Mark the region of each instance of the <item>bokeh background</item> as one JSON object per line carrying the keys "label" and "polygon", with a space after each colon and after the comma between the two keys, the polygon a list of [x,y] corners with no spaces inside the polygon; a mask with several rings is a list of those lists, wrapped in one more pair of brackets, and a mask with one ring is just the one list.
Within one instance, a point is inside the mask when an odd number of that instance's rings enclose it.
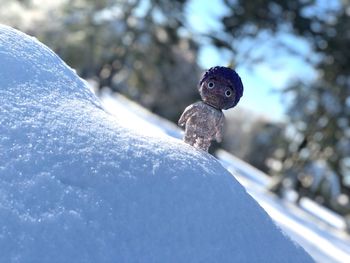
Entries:
{"label": "bokeh background", "polygon": [[83,78],[87,80],[95,87],[97,95],[105,90],[121,93],[159,115],[175,123],[186,106],[199,99],[196,87],[203,70],[216,65],[232,65],[242,78],[245,88],[243,98],[235,109],[225,112],[227,118],[226,133],[223,144],[213,146],[223,148],[275,178],[269,189],[282,197],[289,189],[297,193],[296,203],[305,195],[350,220],[350,44],[350,2],[346,0],[181,0],[174,1],[158,0],[58,0],[54,1],[24,0],[0,0],[0,23],[9,25],[36,37],[52,49]]}

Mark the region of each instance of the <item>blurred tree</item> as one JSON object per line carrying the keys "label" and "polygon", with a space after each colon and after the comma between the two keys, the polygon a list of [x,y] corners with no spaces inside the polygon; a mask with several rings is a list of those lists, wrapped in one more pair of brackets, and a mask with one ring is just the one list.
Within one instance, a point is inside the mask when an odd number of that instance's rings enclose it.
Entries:
{"label": "blurred tree", "polygon": [[[61,0],[59,6],[52,9],[47,9],[46,15],[39,19],[33,20],[30,27],[23,30],[34,35],[54,50],[61,58],[78,71],[83,78],[95,80],[100,90],[106,87],[124,94],[139,102],[153,111],[171,120],[177,120],[182,110],[198,97],[196,87],[200,71],[196,61],[198,46],[189,36],[182,24],[185,0],[168,1],[156,0],[133,0],[129,1],[109,0],[75,0],[69,1]],[[19,4],[24,10],[43,10],[43,6],[37,6],[28,0],[25,6]],[[25,25],[16,25],[22,29]]]}
{"label": "blurred tree", "polygon": [[[196,63],[197,45],[189,38],[179,35],[182,25],[183,8],[185,1],[161,1],[157,0],[141,1],[123,1],[107,0],[101,1],[78,0],[66,2],[64,13],[66,18],[64,28],[69,31],[66,42],[57,47],[58,51],[63,58],[74,67],[80,70],[81,76],[88,79],[93,78],[97,80],[100,89],[107,87],[125,94],[155,112],[171,120],[176,120],[183,108],[197,96],[196,87],[199,69]],[[53,44],[61,42],[56,40]]]}
{"label": "blurred tree", "polygon": [[[221,19],[225,29],[225,34],[213,34],[213,42],[223,48],[232,50],[239,63],[250,63],[271,57],[271,53],[255,52],[258,48],[271,39],[279,43],[279,49],[284,49],[293,55],[304,55],[305,63],[310,63],[318,72],[318,79],[312,83],[305,83],[302,79],[290,84],[286,91],[292,99],[288,111],[290,119],[289,130],[293,130],[292,134],[286,135],[284,146],[280,150],[286,153],[281,156],[282,169],[280,173],[298,175],[297,167],[311,161],[324,160],[333,172],[339,176],[342,192],[349,194],[350,160],[350,64],[350,51],[348,47],[350,43],[350,1],[290,0],[261,0],[257,1],[237,0],[224,0],[230,12]],[[278,37],[282,33],[287,33],[305,39],[313,49],[313,54],[301,54],[292,42],[287,42]],[[244,43],[247,47],[243,53],[240,43]]]}
{"label": "blurred tree", "polygon": [[269,122],[264,120],[260,120],[254,124],[253,129],[253,134],[250,144],[249,151],[246,155],[245,159],[251,164],[257,168],[267,173],[269,172],[269,159],[277,149],[283,139],[283,134],[282,132],[284,125],[279,123]]}
{"label": "blurred tree", "polygon": [[262,171],[268,174],[270,165],[269,164],[270,160],[269,159],[278,148],[283,140],[283,134],[284,124],[275,122],[267,119],[253,112],[238,107],[234,112],[227,112],[226,115],[227,123],[222,147],[227,150],[233,153],[238,157],[246,161]]}
{"label": "blurred tree", "polygon": [[244,159],[249,155],[251,144],[250,142],[252,141],[255,134],[256,134],[254,129],[259,121],[259,116],[248,110],[244,109],[238,107],[235,111],[231,111],[225,112],[226,120],[225,130],[223,142],[223,148],[233,153],[238,157]]}

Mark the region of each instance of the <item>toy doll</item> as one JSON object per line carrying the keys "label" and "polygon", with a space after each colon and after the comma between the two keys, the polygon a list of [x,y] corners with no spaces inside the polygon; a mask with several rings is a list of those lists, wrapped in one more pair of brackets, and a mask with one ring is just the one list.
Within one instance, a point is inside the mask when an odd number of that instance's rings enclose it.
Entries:
{"label": "toy doll", "polygon": [[202,101],[192,104],[185,109],[178,122],[179,126],[185,126],[185,132],[184,141],[196,148],[208,151],[212,140],[216,140],[217,142],[221,142],[223,137],[224,115],[222,111],[236,106],[243,94],[243,85],[239,76],[233,69],[225,67],[216,66],[211,68],[204,73],[199,83],[198,88]]}

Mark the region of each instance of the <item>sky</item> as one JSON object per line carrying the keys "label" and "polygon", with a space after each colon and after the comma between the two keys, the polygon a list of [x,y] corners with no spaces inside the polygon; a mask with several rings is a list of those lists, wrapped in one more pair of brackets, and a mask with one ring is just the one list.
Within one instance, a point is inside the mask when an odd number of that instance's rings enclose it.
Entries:
{"label": "sky", "polygon": [[[270,59],[271,60],[256,64],[249,68],[243,65],[237,65],[236,70],[240,76],[244,85],[244,94],[239,104],[239,106],[249,109],[269,119],[280,121],[287,119],[285,111],[288,100],[285,96],[281,94],[281,90],[285,87],[292,81],[298,78],[309,81],[313,80],[317,77],[317,73],[307,64],[300,58],[281,52],[275,55],[272,44],[266,43],[264,52],[271,52]],[[193,31],[201,33],[205,33],[212,30],[219,31],[223,29],[219,22],[220,17],[226,14],[227,12],[221,0],[214,0],[210,1],[192,0],[187,7],[187,19]],[[200,49],[198,62],[201,67],[206,69],[218,65],[226,66],[230,64],[230,57],[225,52],[221,52],[211,45],[207,41],[203,40],[203,45]],[[294,47],[302,54],[308,54],[312,51],[307,42],[287,34],[280,34],[278,38],[287,43],[292,42]]]}

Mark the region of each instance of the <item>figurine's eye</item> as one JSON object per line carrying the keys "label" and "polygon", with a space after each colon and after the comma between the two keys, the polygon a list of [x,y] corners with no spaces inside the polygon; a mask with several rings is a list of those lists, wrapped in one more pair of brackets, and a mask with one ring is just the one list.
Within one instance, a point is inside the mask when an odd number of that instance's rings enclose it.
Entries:
{"label": "figurine's eye", "polygon": [[213,89],[215,87],[215,83],[213,82],[209,82],[208,84],[208,88],[211,89]]}
{"label": "figurine's eye", "polygon": [[231,97],[232,93],[230,90],[226,90],[225,93],[226,98],[227,97]]}

